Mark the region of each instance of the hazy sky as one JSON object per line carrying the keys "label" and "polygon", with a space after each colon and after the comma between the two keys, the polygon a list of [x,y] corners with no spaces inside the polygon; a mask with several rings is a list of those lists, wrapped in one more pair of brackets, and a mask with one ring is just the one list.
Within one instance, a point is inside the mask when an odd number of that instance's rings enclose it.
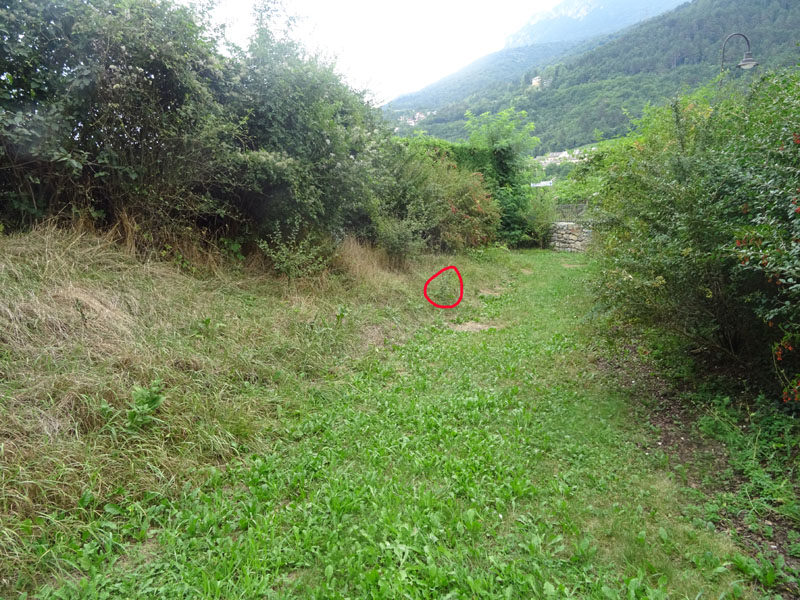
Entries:
{"label": "hazy sky", "polygon": [[[533,14],[550,9],[562,0],[399,0],[284,0],[287,11],[302,18],[296,29],[296,35],[309,49],[322,51],[327,56],[336,58],[338,69],[353,86],[372,90],[375,100],[382,103],[402,94],[415,91],[467,65],[473,60],[502,48],[506,37],[521,28]],[[218,22],[228,24],[228,38],[243,45],[252,31],[251,9],[254,0],[220,0],[214,16]]]}

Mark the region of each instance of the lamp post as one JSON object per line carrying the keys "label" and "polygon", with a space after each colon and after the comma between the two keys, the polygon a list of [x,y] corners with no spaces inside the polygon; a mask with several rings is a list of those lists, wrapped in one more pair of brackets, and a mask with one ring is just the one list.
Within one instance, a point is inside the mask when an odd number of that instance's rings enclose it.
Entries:
{"label": "lamp post", "polygon": [[747,49],[741,62],[737,66],[742,69],[748,70],[758,65],[758,63],[753,59],[750,42],[746,35],[737,32],[729,35],[725,40],[723,44],[722,51],[721,74],[724,70],[725,47],[727,43],[732,37],[739,36],[745,39],[747,45]]}

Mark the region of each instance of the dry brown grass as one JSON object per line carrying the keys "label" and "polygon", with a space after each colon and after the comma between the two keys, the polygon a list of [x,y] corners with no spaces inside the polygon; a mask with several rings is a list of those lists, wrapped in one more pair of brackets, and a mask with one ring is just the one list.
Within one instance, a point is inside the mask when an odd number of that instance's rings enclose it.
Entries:
{"label": "dry brown grass", "polygon": [[334,259],[334,267],[348,275],[356,281],[372,283],[382,283],[395,276],[390,271],[389,261],[384,252],[358,240],[349,235],[339,246],[337,254]]}
{"label": "dry brown grass", "polygon": [[504,327],[485,323],[481,323],[473,321],[463,322],[465,323],[452,324],[451,329],[458,332],[469,332],[471,333],[483,331],[491,329],[501,329]]}
{"label": "dry brown grass", "polygon": [[[192,273],[171,256],[151,261],[137,248],[132,220],[124,220],[107,236],[46,226],[26,235],[0,236],[0,581],[43,570],[35,555],[60,532],[75,536],[107,502],[133,502],[149,491],[169,496],[178,492],[182,483],[203,477],[200,466],[226,463],[244,448],[249,452],[268,447],[280,427],[278,407],[290,409],[298,390],[322,377],[346,372],[357,358],[397,334],[397,315],[406,311],[409,323],[423,323],[442,316],[414,300],[433,262],[424,258],[419,272],[397,273],[387,269],[383,253],[349,238],[343,243],[334,262],[335,272],[288,285],[259,272],[260,264],[251,258],[243,269],[226,270],[220,256],[173,245],[186,261],[196,260],[203,267]],[[162,380],[166,400],[157,411],[158,424],[139,430],[128,429],[126,420],[134,386],[146,386],[155,380]],[[79,499],[89,491],[96,501],[81,509]],[[28,533],[21,524],[30,519]]]}

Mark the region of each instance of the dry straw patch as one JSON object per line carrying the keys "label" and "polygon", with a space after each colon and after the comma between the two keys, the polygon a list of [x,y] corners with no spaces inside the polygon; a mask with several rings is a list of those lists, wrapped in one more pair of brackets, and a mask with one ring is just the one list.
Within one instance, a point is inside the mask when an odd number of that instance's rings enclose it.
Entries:
{"label": "dry straw patch", "polygon": [[502,327],[490,324],[471,321],[457,324],[452,324],[451,327],[454,331],[461,332],[478,332],[493,329],[502,329]]}
{"label": "dry straw patch", "polygon": [[391,272],[389,261],[385,253],[366,243],[359,242],[356,238],[348,235],[340,245],[333,261],[334,268],[346,274],[355,281],[369,285],[382,285],[398,278],[397,274]]}
{"label": "dry straw patch", "polygon": [[[172,495],[186,482],[203,477],[197,466],[227,463],[244,446],[249,452],[268,447],[281,426],[278,419],[304,394],[283,387],[301,388],[333,373],[346,374],[356,358],[382,344],[385,337],[404,335],[395,329],[400,320],[416,323],[434,317],[410,299],[416,295],[420,275],[389,271],[382,253],[353,239],[345,240],[335,260],[333,273],[287,284],[258,273],[259,261],[249,260],[244,269],[216,269],[214,261],[206,260],[197,271],[185,272],[178,263],[143,260],[130,238],[115,232],[127,248],[112,237],[46,228],[22,235],[0,236],[0,524],[0,581],[42,569],[29,545],[37,535],[80,531],[92,515],[108,502],[132,503],[149,491]],[[129,430],[126,423],[134,386],[147,386],[157,379],[162,380],[166,399],[157,410],[158,422],[140,430]],[[47,525],[34,525],[31,534],[23,534],[22,520],[44,515]],[[88,491],[97,499],[93,505],[79,509],[78,500]]]}
{"label": "dry straw patch", "polygon": [[504,291],[502,288],[496,288],[492,289],[480,289],[479,292],[480,295],[498,297],[502,295]]}
{"label": "dry straw patch", "polygon": [[[186,408],[201,394],[195,374],[166,366],[181,359],[203,365],[186,350],[188,336],[182,327],[210,309],[200,281],[188,279],[172,265],[143,263],[122,251],[110,238],[46,228],[28,234],[0,237],[0,508],[0,537],[9,542],[0,545],[0,581],[28,571],[34,558],[25,551],[26,542],[46,529],[35,526],[30,539],[14,524],[28,518],[59,514],[46,528],[50,534],[76,526],[83,511],[77,509],[77,501],[86,490],[104,502],[112,501],[118,487],[133,499],[145,491],[171,489],[176,477],[208,457],[231,454],[230,436],[220,433],[220,412],[233,419],[233,411],[199,402],[193,411]],[[172,384],[167,403],[162,406],[162,425],[141,433],[125,431],[125,417],[133,386],[147,384],[159,377]],[[249,405],[236,414],[252,415]],[[175,388],[183,388],[188,393],[182,398]],[[164,347],[155,340],[163,335]]]}

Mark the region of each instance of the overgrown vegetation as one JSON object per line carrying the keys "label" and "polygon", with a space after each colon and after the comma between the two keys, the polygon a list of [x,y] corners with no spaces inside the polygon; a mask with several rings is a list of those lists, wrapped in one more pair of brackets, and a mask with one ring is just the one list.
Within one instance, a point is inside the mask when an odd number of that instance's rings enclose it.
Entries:
{"label": "overgrown vegetation", "polygon": [[[176,264],[138,261],[107,239],[52,230],[0,237],[0,375],[0,516],[0,583],[3,595],[26,591],[37,598],[251,597],[275,595],[312,597],[553,596],[592,598],[695,598],[701,591],[731,598],[757,598],[761,578],[775,591],[783,590],[793,571],[771,560],[749,561],[727,537],[681,518],[674,509],[681,503],[681,481],[640,450],[651,434],[633,417],[627,394],[588,361],[594,341],[581,322],[591,302],[584,288],[586,261],[553,253],[481,249],[483,260],[458,259],[467,287],[458,311],[436,311],[421,299],[422,283],[443,264],[441,257],[426,257],[403,273],[389,270],[380,252],[349,239],[340,247],[335,271],[290,285],[254,272],[189,273]],[[452,295],[452,277],[431,293],[443,300]]]}
{"label": "overgrown vegetation", "polygon": [[[543,245],[547,233],[552,222],[554,199],[548,196],[534,193],[529,185],[538,175],[538,165],[528,160],[528,155],[540,142],[533,134],[535,125],[527,122],[527,113],[509,108],[495,115],[487,113],[476,115],[468,114],[469,141],[464,143],[454,143],[418,135],[412,143],[416,147],[422,148],[430,155],[456,164],[460,169],[479,174],[497,204],[499,214],[498,235],[501,241],[511,246]],[[464,209],[453,207],[452,212],[456,216]],[[470,230],[479,231],[470,223],[464,222]]]}
{"label": "overgrown vegetation", "polygon": [[[183,246],[235,245],[242,254],[264,247],[278,271],[295,273],[300,265],[288,265],[281,257],[303,247],[332,248],[348,233],[371,242],[388,243],[402,261],[416,247],[457,250],[494,240],[500,215],[481,179],[462,169],[453,169],[391,135],[377,110],[340,80],[333,68],[273,31],[277,8],[271,0],[259,3],[255,16],[257,31],[247,48],[220,52],[225,42],[205,24],[205,14],[167,0],[68,2],[15,0],[0,7],[2,46],[0,61],[0,221],[12,232],[52,216],[92,229],[115,229],[128,245],[168,254],[180,261]],[[387,233],[397,219],[412,237],[401,244]],[[452,207],[480,214],[466,224],[445,214]],[[312,260],[300,270],[314,271]],[[329,261],[332,252],[323,252],[320,258]]]}
{"label": "overgrown vegetation", "polygon": [[779,376],[784,401],[797,400],[800,389],[800,359],[795,349],[800,341],[800,132],[800,75],[796,69],[763,76],[746,95],[735,92],[720,98],[714,86],[661,108],[652,108],[638,124],[637,132],[597,153],[586,170],[600,185],[596,227],[602,243],[604,270],[597,289],[601,300],[623,322],[630,320],[671,329],[710,357],[749,369],[754,383],[771,371]]}
{"label": "overgrown vegetation", "polygon": [[[398,343],[437,316],[422,299],[422,285],[439,262],[433,258],[420,259],[406,274],[393,271],[383,252],[348,237],[340,246],[325,273],[289,282],[265,277],[254,257],[237,270],[238,259],[216,256],[219,268],[188,271],[176,262],[142,262],[106,237],[38,228],[35,232],[0,236],[0,541],[0,597],[12,588],[25,589],[48,572],[87,572],[118,555],[126,544],[146,543],[153,536],[152,522],[183,489],[205,479],[205,467],[226,465],[248,455],[269,452],[277,438],[304,437],[302,422],[314,412],[306,402],[320,385],[333,386],[366,356],[390,342]],[[473,286],[490,286],[494,276],[487,264],[481,271],[459,262]],[[474,291],[468,291],[463,305],[478,305]]]}
{"label": "overgrown vegetation", "polygon": [[[797,496],[800,438],[796,404],[800,387],[800,358],[797,351],[800,322],[800,207],[800,70],[792,69],[765,74],[748,90],[712,85],[689,96],[676,98],[670,105],[649,109],[627,138],[607,142],[571,175],[571,186],[590,199],[601,268],[595,280],[597,296],[606,316],[606,332],[625,348],[638,347],[650,366],[667,377],[657,395],[677,397],[681,435],[706,436],[723,444],[726,461],[700,459],[694,470],[704,489],[694,486],[686,513],[693,521],[734,530],[760,553],[757,558],[737,556],[737,568],[771,588],[793,579],[783,568],[799,555],[797,544],[800,513]],[[648,408],[669,411],[671,407],[650,399]]]}
{"label": "overgrown vegetation", "polygon": [[[539,144],[525,111],[467,114],[468,142],[394,138],[375,111],[326,64],[274,32],[275,4],[267,0],[256,9],[257,33],[247,49],[229,48],[203,23],[204,13],[161,1],[16,1],[0,5],[0,143],[0,590],[46,598],[307,596],[312,597],[567,597],[648,599],[678,597],[756,598],[760,591],[796,593],[800,547],[795,402],[800,399],[800,76],[796,70],[768,74],[744,96],[711,88],[648,111],[628,138],[600,144],[601,150],[550,189],[530,189],[540,175],[526,156]],[[726,443],[728,461],[716,482],[737,487],[733,492],[686,491],[688,467],[640,451],[653,441],[615,378],[610,378],[582,319],[590,310],[585,259],[538,252],[510,253],[507,246],[542,245],[558,202],[591,204],[600,260],[595,290],[614,330],[650,337],[645,353],[689,379],[688,348],[709,364],[749,373],[738,388],[694,380],[682,398],[701,408],[696,431]],[[458,311],[435,311],[421,297],[422,285],[444,260],[424,251],[455,252],[467,286]],[[783,554],[760,546],[752,558],[715,530],[737,518],[765,540],[776,534],[766,516],[778,517]],[[453,271],[430,284],[431,298],[450,305],[459,291]],[[775,403],[774,372],[785,404]],[[46,219],[73,229],[40,225]],[[280,277],[264,278],[266,264]]]}

